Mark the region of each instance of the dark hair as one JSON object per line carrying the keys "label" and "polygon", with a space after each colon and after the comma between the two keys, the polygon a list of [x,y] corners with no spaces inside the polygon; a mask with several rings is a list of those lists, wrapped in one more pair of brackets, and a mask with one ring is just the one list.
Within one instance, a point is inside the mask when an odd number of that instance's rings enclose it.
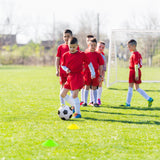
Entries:
{"label": "dark hair", "polygon": [[72,31],[69,29],[67,29],[63,32],[65,33],[63,34],[68,33],[72,36]]}
{"label": "dark hair", "polygon": [[86,38],[94,38],[94,36],[92,35],[87,35]]}
{"label": "dark hair", "polygon": [[137,42],[133,39],[132,38],[129,42],[128,40],[128,44],[132,45],[133,47],[133,45],[137,46]]}
{"label": "dark hair", "polygon": [[103,41],[99,41],[98,43],[105,45],[105,42]]}
{"label": "dark hair", "polygon": [[97,45],[97,41],[96,38],[92,38],[91,40],[90,38],[90,42],[95,42]]}
{"label": "dark hair", "polygon": [[76,37],[71,37],[69,40],[69,44],[78,44],[78,41]]}

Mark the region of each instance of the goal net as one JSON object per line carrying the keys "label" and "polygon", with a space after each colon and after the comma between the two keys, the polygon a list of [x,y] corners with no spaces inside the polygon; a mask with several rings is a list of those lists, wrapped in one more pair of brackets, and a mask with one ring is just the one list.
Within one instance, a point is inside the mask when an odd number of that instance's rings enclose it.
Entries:
{"label": "goal net", "polygon": [[127,47],[127,42],[132,39],[135,39],[137,42],[137,49],[141,54],[143,59],[142,62],[143,65],[141,69],[142,71],[142,82],[160,82],[160,30],[153,30],[155,31],[149,30],[119,30],[112,30],[109,47],[108,63],[107,80],[107,87],[109,87],[113,84],[119,82],[128,82],[129,70],[129,59],[131,54],[130,53]]}

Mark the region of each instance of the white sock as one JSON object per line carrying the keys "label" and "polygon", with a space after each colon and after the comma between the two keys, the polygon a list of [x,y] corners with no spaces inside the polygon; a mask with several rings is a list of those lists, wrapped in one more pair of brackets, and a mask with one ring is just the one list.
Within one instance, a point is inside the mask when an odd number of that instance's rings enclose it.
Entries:
{"label": "white sock", "polygon": [[97,103],[97,89],[95,90],[93,90],[93,95],[94,99],[93,102],[94,104]]}
{"label": "white sock", "polygon": [[71,89],[70,91],[70,95],[72,96],[73,95],[73,91]]}
{"label": "white sock", "polygon": [[85,89],[82,88],[81,91],[81,101],[84,102],[84,95]]}
{"label": "white sock", "polygon": [[65,102],[64,97],[63,99],[60,95],[60,101],[61,105],[65,105]]}
{"label": "white sock", "polygon": [[150,97],[147,95],[145,91],[139,88],[136,90],[147,100],[149,100]]}
{"label": "white sock", "polygon": [[93,91],[94,90],[90,89],[90,102],[93,102],[94,100]]}
{"label": "white sock", "polygon": [[81,114],[80,111],[80,102],[78,97],[73,99],[74,100],[75,112],[76,113]]}
{"label": "white sock", "polygon": [[128,90],[127,98],[126,103],[130,105],[133,93],[133,88],[129,87]]}
{"label": "white sock", "polygon": [[101,99],[102,89],[102,87],[98,87],[97,94],[97,99]]}
{"label": "white sock", "polygon": [[88,92],[90,91],[85,89],[84,92],[84,103],[87,103],[88,97]]}
{"label": "white sock", "polygon": [[67,95],[64,97],[64,100],[68,102],[71,106],[74,106],[74,100],[71,96]]}

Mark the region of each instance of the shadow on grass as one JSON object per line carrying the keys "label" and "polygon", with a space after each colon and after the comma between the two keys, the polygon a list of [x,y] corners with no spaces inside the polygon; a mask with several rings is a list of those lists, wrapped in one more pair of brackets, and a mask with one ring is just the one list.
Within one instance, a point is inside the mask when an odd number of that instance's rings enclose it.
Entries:
{"label": "shadow on grass", "polygon": [[136,116],[140,116],[153,117],[160,117],[160,116],[154,115],[138,114],[130,114],[120,113],[112,112],[98,111],[89,111],[83,110],[81,111],[88,112],[92,112],[96,113],[105,114],[118,115],[123,115]]}
{"label": "shadow on grass", "polygon": [[95,118],[83,117],[83,119],[95,121],[101,121],[105,122],[103,121],[108,122],[116,122],[130,124],[140,124],[155,125],[160,125],[160,122],[158,121],[138,121],[140,122],[134,121],[120,120],[106,119],[97,119]]}
{"label": "shadow on grass", "polygon": [[[124,91],[128,91],[128,87],[127,89],[113,88],[107,88],[110,90],[115,90]],[[150,92],[160,92],[160,90],[145,90],[143,91]]]}
{"label": "shadow on grass", "polygon": [[116,109],[120,109],[133,110],[139,110],[144,111],[146,110],[149,111],[147,110],[152,111],[160,111],[160,107],[146,108],[130,107],[120,106],[106,106],[104,107]]}

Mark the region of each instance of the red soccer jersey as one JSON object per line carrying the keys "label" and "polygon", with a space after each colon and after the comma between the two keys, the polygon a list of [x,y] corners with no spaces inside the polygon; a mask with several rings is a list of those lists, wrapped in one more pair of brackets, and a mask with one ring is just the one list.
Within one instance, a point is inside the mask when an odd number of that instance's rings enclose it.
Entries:
{"label": "red soccer jersey", "polygon": [[105,55],[103,51],[101,54]]}
{"label": "red soccer jersey", "polygon": [[[99,68],[99,65],[104,65],[104,61],[102,57],[99,53],[95,51],[96,52],[90,52],[86,53],[86,54],[89,59],[91,63],[92,61],[93,66],[95,70],[95,72],[97,72]],[[89,70],[88,66],[87,65],[87,70]]]}
{"label": "red soccer jersey", "polygon": [[89,59],[84,52],[76,51],[78,52],[74,53],[67,52],[63,55],[62,62],[62,66],[65,66],[70,69],[71,73],[75,73],[79,72],[81,73],[83,69],[83,63],[88,64],[90,63],[90,60]]}
{"label": "red soccer jersey", "polygon": [[131,69],[135,69],[135,65],[138,65],[139,68],[143,67],[142,66],[142,57],[140,53],[136,51],[135,53],[134,51],[131,55],[129,62],[129,68]]}
{"label": "red soccer jersey", "polygon": [[[58,47],[57,52],[57,53],[56,57],[60,57],[60,65],[62,64],[62,60],[63,54],[69,51],[69,46],[66,44],[62,44]],[[60,74],[66,75],[66,72],[60,67]],[[80,50],[78,45],[77,50],[79,51]]]}

